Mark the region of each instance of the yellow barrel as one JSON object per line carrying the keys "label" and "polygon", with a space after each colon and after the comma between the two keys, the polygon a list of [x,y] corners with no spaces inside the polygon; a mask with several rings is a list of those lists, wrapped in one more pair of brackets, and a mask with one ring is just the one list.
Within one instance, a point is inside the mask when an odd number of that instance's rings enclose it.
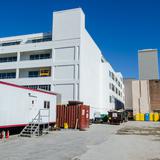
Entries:
{"label": "yellow barrel", "polygon": [[153,118],[155,122],[159,121],[159,115],[156,111],[153,116],[155,118]]}
{"label": "yellow barrel", "polygon": [[140,120],[140,114],[138,112],[135,116],[135,120],[138,121]]}
{"label": "yellow barrel", "polygon": [[68,129],[68,124],[66,123],[64,123],[64,129]]}
{"label": "yellow barrel", "polygon": [[155,116],[153,116],[154,114],[155,113],[150,113],[149,118],[150,121],[153,121],[153,117]]}
{"label": "yellow barrel", "polygon": [[140,113],[140,121],[144,121],[144,114],[142,113]]}

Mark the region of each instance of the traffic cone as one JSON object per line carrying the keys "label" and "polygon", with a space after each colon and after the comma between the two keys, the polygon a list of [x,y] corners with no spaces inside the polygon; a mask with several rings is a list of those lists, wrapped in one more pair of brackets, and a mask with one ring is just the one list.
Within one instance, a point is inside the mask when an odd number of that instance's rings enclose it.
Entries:
{"label": "traffic cone", "polygon": [[9,139],[10,134],[8,129],[7,131],[6,134],[6,139]]}

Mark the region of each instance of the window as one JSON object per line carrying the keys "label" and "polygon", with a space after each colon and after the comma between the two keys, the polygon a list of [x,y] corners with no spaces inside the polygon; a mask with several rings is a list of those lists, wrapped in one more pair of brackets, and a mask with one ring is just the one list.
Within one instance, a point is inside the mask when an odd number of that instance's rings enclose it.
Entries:
{"label": "window", "polygon": [[36,60],[43,59],[47,59],[51,58],[51,54],[49,53],[45,53],[47,54],[42,54],[30,55],[30,60]]}
{"label": "window", "polygon": [[7,79],[16,78],[16,73],[14,72],[9,72],[7,73],[0,73],[0,79]]}
{"label": "window", "polygon": [[37,39],[33,39],[32,38],[31,43],[37,43],[41,42],[52,41],[52,37],[51,36],[47,36],[42,38]]}
{"label": "window", "polygon": [[118,93],[118,89],[116,87],[116,95]]}
{"label": "window", "polygon": [[109,96],[109,102],[112,103],[112,96]]}
{"label": "window", "polygon": [[13,57],[4,57],[0,58],[0,63],[10,62],[17,61],[17,57],[15,56]]}
{"label": "window", "polygon": [[18,45],[22,42],[20,41],[17,41],[13,42],[8,42],[0,44],[0,46],[7,46]]}
{"label": "window", "polygon": [[112,89],[112,85],[113,84],[109,83],[109,89]]}
{"label": "window", "polygon": [[112,72],[112,78],[114,81],[115,77],[114,74]]}
{"label": "window", "polygon": [[28,77],[39,77],[39,71],[29,71],[28,73]]}
{"label": "window", "polygon": [[109,71],[109,76],[112,77],[112,73],[113,72]]}
{"label": "window", "polygon": [[50,107],[50,102],[48,101],[44,101],[44,107],[45,109],[49,109]]}
{"label": "window", "polygon": [[112,91],[115,91],[115,87],[112,83]]}

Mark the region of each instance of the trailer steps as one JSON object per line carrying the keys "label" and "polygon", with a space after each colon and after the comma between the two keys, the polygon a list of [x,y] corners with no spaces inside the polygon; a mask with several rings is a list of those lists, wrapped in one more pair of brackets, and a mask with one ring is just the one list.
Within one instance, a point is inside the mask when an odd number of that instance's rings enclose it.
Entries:
{"label": "trailer steps", "polygon": [[[19,135],[19,136],[23,137],[27,137],[40,136],[44,134],[47,134],[49,130],[49,125],[50,113],[49,109],[40,109],[38,113],[35,117],[33,120],[32,118],[32,122],[31,122],[27,125],[25,127],[21,132]],[[45,114],[43,114],[43,111],[45,111]]]}

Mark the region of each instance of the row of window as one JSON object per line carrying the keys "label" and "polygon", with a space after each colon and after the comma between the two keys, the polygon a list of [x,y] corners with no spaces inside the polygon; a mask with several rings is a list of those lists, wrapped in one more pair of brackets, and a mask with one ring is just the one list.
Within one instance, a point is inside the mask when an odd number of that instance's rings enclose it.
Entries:
{"label": "row of window", "polygon": [[51,85],[26,85],[28,86],[23,86],[25,87],[35,89],[40,89],[48,91],[51,91]]}
{"label": "row of window", "polygon": [[36,43],[43,42],[52,41],[52,37],[46,37],[42,38],[36,39],[31,40],[31,43]]}
{"label": "row of window", "polygon": [[0,79],[7,79],[16,78],[16,73],[14,72],[9,72],[7,73],[0,73]]}
{"label": "row of window", "polygon": [[111,79],[112,77],[112,80],[116,82],[118,86],[122,89],[122,85],[115,75],[114,74],[113,72],[109,71],[109,75]]}
{"label": "row of window", "polygon": [[49,53],[45,53],[47,54],[40,54],[30,55],[30,60],[34,60],[43,59],[47,59],[51,58],[51,54]]}
{"label": "row of window", "polygon": [[[47,54],[42,54],[30,55],[30,60],[34,60],[43,59],[47,59],[51,58],[51,54],[49,53],[45,53]],[[14,56],[10,57],[4,57],[0,58],[0,63],[10,62],[14,62],[17,61],[17,56]]]}
{"label": "row of window", "polygon": [[[28,77],[43,77],[41,76],[45,77],[50,76],[50,72],[49,70],[49,74],[45,74],[41,75],[40,71],[29,71],[28,73]],[[5,79],[16,78],[16,72],[10,72],[6,73],[0,73],[0,79]]]}
{"label": "row of window", "polygon": [[[36,43],[43,42],[52,41],[52,36],[50,35],[51,36],[46,36],[42,38],[28,40],[26,43]],[[17,45],[21,44],[21,41],[14,41],[12,42],[5,42],[0,44],[0,46],[4,47],[2,46],[8,46]]]}
{"label": "row of window", "polygon": [[[50,109],[50,101],[44,101],[44,109]],[[32,102],[32,106],[34,106],[35,101],[33,99]]]}
{"label": "row of window", "polygon": [[20,41],[17,41],[13,42],[9,42],[1,43],[0,46],[7,46],[18,45],[22,42]]}
{"label": "row of window", "polygon": [[117,87],[116,88],[114,84],[110,83],[109,84],[109,88],[114,92],[121,97],[122,97],[122,93]]}
{"label": "row of window", "polygon": [[4,57],[0,58],[0,63],[8,62],[12,62],[17,61],[17,57],[15,56],[11,57]]}

